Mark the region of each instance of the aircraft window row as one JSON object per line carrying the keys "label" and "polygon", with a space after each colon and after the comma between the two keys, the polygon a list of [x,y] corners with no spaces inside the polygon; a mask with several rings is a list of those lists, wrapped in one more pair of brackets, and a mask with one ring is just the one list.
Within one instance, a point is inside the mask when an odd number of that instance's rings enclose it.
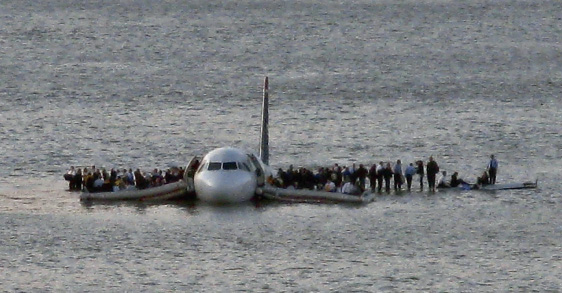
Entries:
{"label": "aircraft window row", "polygon": [[221,165],[223,165],[219,162],[210,162],[208,167],[207,170],[219,170],[221,169]]}
{"label": "aircraft window row", "polygon": [[224,169],[222,170],[235,170],[239,169],[251,172],[250,168],[246,162],[241,163],[239,162],[223,162],[225,163],[217,162],[209,162],[207,168],[207,170],[211,171]]}
{"label": "aircraft window row", "polygon": [[234,170],[238,169],[237,164],[236,162],[227,162],[223,163],[223,169],[226,170]]}

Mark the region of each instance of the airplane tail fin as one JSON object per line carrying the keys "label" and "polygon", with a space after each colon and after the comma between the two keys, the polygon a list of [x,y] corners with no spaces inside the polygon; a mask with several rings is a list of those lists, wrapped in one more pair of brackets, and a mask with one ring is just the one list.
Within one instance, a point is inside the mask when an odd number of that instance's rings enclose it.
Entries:
{"label": "airplane tail fin", "polygon": [[269,142],[268,125],[269,121],[268,108],[268,78],[266,75],[264,82],[263,96],[262,113],[261,135],[260,150],[260,157],[263,162],[267,165],[269,165]]}

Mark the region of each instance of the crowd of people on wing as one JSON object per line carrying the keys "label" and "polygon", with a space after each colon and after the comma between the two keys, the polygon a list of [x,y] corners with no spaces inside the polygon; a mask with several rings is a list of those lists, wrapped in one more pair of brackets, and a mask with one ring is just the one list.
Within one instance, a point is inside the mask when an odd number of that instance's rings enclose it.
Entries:
{"label": "crowd of people on wing", "polygon": [[[350,166],[340,166],[336,164],[330,167],[319,167],[316,172],[303,167],[295,169],[291,164],[286,171],[279,167],[276,177],[271,179],[271,184],[283,188],[319,190],[359,195],[366,191],[366,181],[370,181],[370,188],[372,192],[384,190],[389,193],[391,189],[401,190],[404,184],[409,192],[412,187],[414,177],[418,175],[420,191],[423,191],[425,176],[430,191],[435,191],[436,187],[440,188],[457,187],[468,183],[459,177],[458,172],[454,172],[448,181],[446,171],[441,172],[441,177],[436,181],[436,177],[440,170],[438,164],[431,155],[424,167],[424,162],[420,160],[409,164],[404,169],[401,160],[397,160],[393,165],[389,162],[381,162],[372,165],[368,170],[362,163],[358,166],[354,163]],[[477,178],[477,184],[470,187],[473,188],[488,184],[495,184],[498,163],[492,154],[491,160],[482,176]]]}
{"label": "crowd of people on wing", "polygon": [[170,168],[165,171],[157,169],[153,169],[151,173],[143,172],[137,168],[135,172],[131,169],[112,169],[108,172],[105,168],[99,169],[94,166],[82,168],[76,168],[72,165],[64,176],[65,180],[69,181],[69,190],[86,190],[90,192],[107,192],[123,190],[131,188],[142,189],[159,186],[169,183],[176,182],[183,178],[185,170],[181,167],[177,168]]}

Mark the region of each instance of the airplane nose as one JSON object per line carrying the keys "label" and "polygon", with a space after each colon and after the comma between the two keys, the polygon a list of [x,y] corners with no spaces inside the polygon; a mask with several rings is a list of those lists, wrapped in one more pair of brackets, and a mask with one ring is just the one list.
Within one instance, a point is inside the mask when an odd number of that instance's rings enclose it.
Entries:
{"label": "airplane nose", "polygon": [[250,174],[236,172],[228,173],[224,172],[207,174],[209,176],[196,177],[195,186],[197,196],[200,200],[212,202],[222,202],[226,203],[246,201],[251,199],[255,193],[256,184],[249,175]]}

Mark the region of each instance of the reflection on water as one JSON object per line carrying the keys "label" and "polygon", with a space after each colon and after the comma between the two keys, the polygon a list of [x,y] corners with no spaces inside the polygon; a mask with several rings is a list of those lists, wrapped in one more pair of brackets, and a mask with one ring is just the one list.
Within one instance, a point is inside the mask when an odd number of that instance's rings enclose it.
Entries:
{"label": "reflection on water", "polygon": [[[196,201],[155,203],[139,203],[129,202],[80,204],[82,212],[42,214],[10,212],[0,214],[0,224],[10,228],[2,231],[4,261],[13,285],[4,289],[29,290],[41,288],[56,290],[71,288],[81,291],[96,287],[113,288],[111,284],[99,285],[100,280],[109,281],[128,290],[170,290],[187,288],[201,290],[218,287],[236,290],[265,289],[273,291],[309,289],[314,290],[344,290],[351,287],[360,290],[408,290],[412,288],[453,288],[459,290],[477,290],[482,286],[495,289],[511,287],[523,290],[532,288],[559,289],[557,274],[548,266],[537,265],[555,259],[559,249],[558,202],[548,204],[538,191],[486,192],[448,191],[433,193],[404,193],[400,196],[381,194],[373,204],[357,206],[346,205],[292,204],[269,202],[222,206],[208,205]],[[530,269],[541,284],[530,284],[527,280]]]}
{"label": "reflection on water", "polygon": [[186,211],[187,213],[194,214],[196,213],[197,200],[188,199],[186,200],[178,200],[156,201],[138,201],[134,200],[128,201],[102,200],[81,200],[80,203],[83,208],[88,212],[92,212],[98,209],[122,209],[120,208],[130,209],[138,214],[145,214],[147,209],[155,207],[161,207],[163,206]]}
{"label": "reflection on water", "polygon": [[[148,1],[107,2],[54,1],[4,1],[0,15],[0,142],[0,226],[0,282],[4,291],[268,291],[363,291],[372,292],[387,291],[561,291],[559,264],[562,239],[559,184],[562,142],[559,133],[562,124],[560,90],[560,1],[472,2],[313,1],[285,2],[241,1],[218,3],[211,1],[167,2],[152,6]],[[214,206],[195,201],[155,203],[123,202],[80,202],[77,193],[68,192],[61,175],[71,164],[148,170],[185,165],[192,156],[226,145],[258,150],[261,85],[264,75],[270,76],[271,167],[305,166],[312,167],[401,160],[405,163],[434,156],[442,169],[473,182],[493,152],[500,161],[499,182],[539,181],[539,189],[490,192],[469,191],[423,192],[380,194],[375,202],[364,206],[263,202],[232,206]]]}
{"label": "reflection on water", "polygon": [[[549,189],[497,191],[492,192],[451,190],[435,192],[379,193],[375,202],[364,205],[284,203],[271,201],[250,202],[239,205],[211,205],[196,200],[153,202],[120,201],[114,202],[80,202],[76,193],[64,191],[47,193],[3,192],[0,225],[7,228],[0,231],[4,256],[0,260],[7,273],[3,278],[11,280],[4,289],[18,291],[48,290],[59,291],[69,288],[81,291],[99,289],[152,290],[163,291],[183,289],[203,291],[218,287],[235,290],[282,291],[286,289],[320,291],[355,289],[371,291],[442,288],[463,291],[479,290],[482,286],[492,289],[514,288],[525,291],[534,288],[556,290],[560,288],[556,272],[547,265],[541,265],[557,258],[561,233],[558,216],[560,197]],[[528,272],[532,270],[541,284],[529,284]]]}

